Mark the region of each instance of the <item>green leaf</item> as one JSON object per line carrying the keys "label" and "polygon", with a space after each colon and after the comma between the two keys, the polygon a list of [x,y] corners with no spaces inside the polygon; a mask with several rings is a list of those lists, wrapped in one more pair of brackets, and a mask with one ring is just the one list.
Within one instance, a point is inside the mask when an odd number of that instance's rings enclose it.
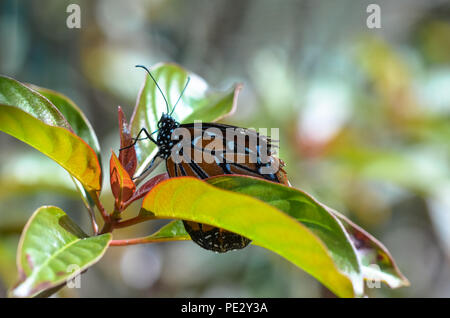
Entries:
{"label": "green leaf", "polygon": [[85,188],[91,191],[99,191],[101,188],[101,171],[97,156],[91,147],[79,137],[65,128],[57,127],[46,124],[40,120],[18,108],[13,106],[0,105],[0,130],[5,132],[30,145],[54,160],[67,170],[68,172],[82,183]]}
{"label": "green leaf", "polygon": [[[109,233],[89,238],[60,208],[49,206],[44,206],[35,211],[24,228],[19,244],[17,256],[17,263],[20,279],[19,284],[9,292],[11,296],[20,297],[32,297],[62,284],[94,264],[103,256],[112,237]],[[77,271],[73,272],[76,267]]]}
{"label": "green leaf", "polygon": [[159,240],[163,241],[170,240],[189,240],[191,239],[189,235],[186,231],[184,227],[183,222],[179,220],[176,220],[169,223],[150,236],[147,236],[147,239],[154,241]]}
{"label": "green leaf", "polygon": [[92,126],[85,115],[77,105],[70,99],[62,94],[49,89],[40,87],[33,85],[28,85],[33,89],[45,97],[59,110],[69,123],[75,134],[83,139],[96,153],[99,159],[101,163],[100,157],[101,153],[99,142]]}
{"label": "green leaf", "polygon": [[[97,156],[101,170],[102,170],[101,151],[97,137],[92,126],[85,115],[77,105],[70,99],[62,94],[55,91],[29,84],[31,85],[27,85],[45,97],[59,110],[69,123],[75,134],[83,139],[95,152]],[[76,188],[77,188],[85,206],[90,210],[94,210],[94,204],[88,190],[74,180]]]}
{"label": "green leaf", "polygon": [[38,93],[15,80],[4,76],[0,76],[0,104],[2,104],[16,107],[45,123],[52,126],[63,127],[72,131],[72,128],[62,114],[48,99],[44,98]]}
{"label": "green leaf", "polygon": [[159,218],[180,219],[193,221],[210,225],[234,232],[249,238],[257,245],[272,250],[298,266],[316,278],[337,295],[343,297],[352,297],[362,295],[362,276],[348,268],[340,268],[326,246],[319,237],[304,225],[285,213],[266,203],[246,195],[220,189],[205,182],[191,177],[182,177],[180,178],[172,178],[162,182],[152,189],[144,199],[141,212],[142,217],[153,215]]}
{"label": "green leaf", "polygon": [[[353,279],[354,285],[361,284],[361,274],[360,265],[354,248],[342,224],[319,203],[305,193],[294,188],[252,177],[232,176],[214,177],[208,179],[208,183],[225,190],[246,194],[269,204],[294,218],[305,226],[313,233],[326,245],[329,252],[338,268],[349,277]],[[362,290],[362,286],[358,286],[358,290]]]}
{"label": "green leaf", "polygon": [[172,241],[191,240],[190,236],[186,231],[184,227],[183,222],[179,220],[175,220],[167,224],[161,228],[156,232],[148,236],[133,239],[129,239],[113,241],[110,244],[110,246],[121,246],[131,244],[139,244],[152,243]]}
{"label": "green leaf", "polygon": [[348,268],[358,272],[358,259],[364,279],[384,281],[392,288],[410,285],[408,281],[399,270],[388,250],[375,238],[344,216],[317,201],[305,192],[286,186],[251,177],[231,176],[213,177],[206,181],[211,184],[222,189],[249,195],[273,206],[293,217],[301,222],[320,238],[326,245],[333,258],[340,268]]}
{"label": "green leaf", "polygon": [[[83,139],[96,153],[96,158],[89,158],[93,156],[88,153],[87,161],[96,160],[99,167],[99,178],[101,178],[100,153],[99,145],[93,129],[79,108],[70,100],[66,97],[53,91],[35,86],[30,85],[33,89],[24,85],[13,79],[4,76],[0,76],[0,104],[14,106],[48,125],[67,129]],[[88,192],[92,190],[101,190],[97,185],[93,187],[85,181],[79,179],[79,176],[71,174],[81,182],[86,189],[80,189],[82,195],[87,200]],[[48,155],[48,154],[27,141],[20,139],[41,151]],[[61,162],[55,158],[51,158],[61,164]],[[62,166],[72,173],[66,166]],[[0,130],[7,132],[0,127]],[[98,184],[102,183],[99,179]],[[91,152],[87,149],[87,153]],[[69,119],[70,123],[66,120]]]}
{"label": "green leaf", "polygon": [[[180,123],[187,123],[199,120],[210,122],[217,120],[234,111],[238,92],[241,85],[224,92],[212,90],[203,79],[175,64],[157,64],[151,70],[152,74],[155,78],[166,97],[171,108],[174,105],[179,97],[186,83],[188,76],[191,80],[181,99],[177,105],[173,115]],[[137,103],[132,117],[130,122],[131,126],[131,133],[134,138],[142,128],[146,128],[150,133],[157,129],[157,124],[163,112],[167,113],[166,105],[162,96],[152,79],[147,75],[138,97]],[[138,160],[138,165],[141,167],[147,163],[144,161],[151,159],[151,155],[156,146],[152,142],[146,141],[142,141],[136,144],[136,149]]]}
{"label": "green leaf", "polygon": [[408,280],[400,271],[390,253],[384,245],[367,232],[344,216],[329,208],[326,208],[341,221],[352,240],[353,244],[355,245],[358,257],[361,263],[362,272],[365,279],[373,281],[382,281],[392,288],[396,288],[410,285]]}

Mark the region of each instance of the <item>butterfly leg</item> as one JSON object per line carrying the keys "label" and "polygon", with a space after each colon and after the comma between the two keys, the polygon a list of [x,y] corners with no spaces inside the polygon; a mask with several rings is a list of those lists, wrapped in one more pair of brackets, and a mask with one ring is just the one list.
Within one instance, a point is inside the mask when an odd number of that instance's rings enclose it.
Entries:
{"label": "butterfly leg", "polygon": [[[156,142],[151,136],[145,128],[142,128],[139,132],[135,139],[134,137],[133,139],[133,143],[128,146],[119,149],[119,151],[121,151],[132,147],[138,142],[136,141],[150,139],[152,142],[156,144]],[[145,133],[146,137],[142,138],[139,138],[140,136],[143,132]]]}

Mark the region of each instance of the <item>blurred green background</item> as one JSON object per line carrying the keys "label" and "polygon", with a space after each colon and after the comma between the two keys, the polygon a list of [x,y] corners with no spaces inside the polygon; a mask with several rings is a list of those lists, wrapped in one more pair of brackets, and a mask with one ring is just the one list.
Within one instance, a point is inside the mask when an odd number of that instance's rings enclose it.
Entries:
{"label": "blurred green background", "polygon": [[[174,61],[205,78],[215,88],[226,89],[236,82],[244,83],[236,113],[225,122],[246,127],[280,128],[280,153],[293,186],[305,190],[327,205],[347,215],[385,244],[411,283],[411,287],[391,290],[385,286],[368,291],[370,296],[401,297],[450,297],[450,1],[391,0],[374,2],[381,6],[381,29],[369,29],[366,25],[368,1],[181,0],[133,1],[109,0],[84,1],[42,0],[1,0],[0,5],[0,73],[30,83],[62,92],[75,101],[88,117],[97,133],[102,147],[104,166],[107,170],[110,149],[118,150],[117,106],[121,105],[129,119],[144,76],[143,72],[134,68],[135,64],[152,65],[161,61]],[[62,297],[326,297],[331,295],[317,281],[277,255],[255,246],[222,255],[210,253],[189,241],[111,248],[99,263],[82,276],[80,289],[63,289],[58,295]],[[7,288],[16,281],[15,251],[22,227],[35,209],[45,204],[60,206],[90,234],[88,218],[72,182],[65,171],[37,151],[3,133],[0,137],[0,295],[5,297]],[[72,2],[81,6],[81,29],[68,29],[66,8]],[[150,233],[161,224],[147,223],[129,229],[117,230],[118,237],[134,237]],[[113,201],[106,171],[102,200],[111,209]],[[135,204],[125,214],[132,217],[139,207]]]}

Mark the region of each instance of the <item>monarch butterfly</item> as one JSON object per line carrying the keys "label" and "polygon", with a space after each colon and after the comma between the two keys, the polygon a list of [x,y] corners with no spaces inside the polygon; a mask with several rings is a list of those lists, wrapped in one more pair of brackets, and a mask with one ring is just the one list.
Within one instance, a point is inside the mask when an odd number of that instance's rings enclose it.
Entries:
{"label": "monarch butterfly", "polygon": [[[137,65],[147,71],[165,100],[168,113],[163,113],[157,125],[158,129],[150,134],[145,128],[141,129],[130,145],[120,149],[120,151],[135,145],[138,140],[148,139],[157,145],[158,151],[146,169],[141,175],[147,174],[165,159],[167,172],[170,177],[185,176],[191,176],[203,179],[218,175],[231,174],[248,175],[265,179],[274,182],[289,184],[286,174],[282,168],[284,164],[281,160],[273,156],[272,150],[274,146],[271,139],[252,130],[229,125],[214,123],[203,123],[200,128],[196,123],[181,124],[174,119],[172,115],[189,82],[189,78],[171,112],[169,112],[169,105],[165,96],[154,77],[145,66]],[[243,236],[218,228],[209,225],[188,221],[183,221],[184,226],[193,241],[205,249],[221,253],[246,247],[251,241]],[[174,132],[179,129],[183,129],[188,133],[187,138],[184,134],[182,139],[174,139]],[[262,173],[263,168],[267,168],[269,164],[273,164],[279,169],[266,173]],[[183,153],[182,141],[188,144],[187,153]],[[189,160],[179,160],[176,155],[176,150],[180,150],[178,154]],[[208,148],[209,140],[213,140],[216,148]],[[207,134],[209,138],[192,138],[192,136],[203,136]],[[270,162],[264,162],[260,159],[266,155]],[[230,130],[239,131],[230,137]],[[151,136],[158,131],[156,140]],[[142,133],[147,136],[143,138],[139,138]],[[249,138],[239,138],[239,135]],[[206,160],[196,160],[197,157]],[[257,142],[252,142],[256,138]]]}

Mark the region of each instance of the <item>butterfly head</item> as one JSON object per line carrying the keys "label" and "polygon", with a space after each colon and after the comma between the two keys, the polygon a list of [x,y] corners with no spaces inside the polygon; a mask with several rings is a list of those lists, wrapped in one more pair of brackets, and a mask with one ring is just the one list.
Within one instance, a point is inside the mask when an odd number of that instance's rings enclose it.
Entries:
{"label": "butterfly head", "polygon": [[173,106],[171,111],[169,111],[170,107],[167,99],[165,95],[158,84],[156,80],[149,70],[143,65],[135,65],[137,67],[145,69],[164,99],[166,106],[167,113],[163,113],[158,123],[158,129],[151,134],[158,132],[156,143],[159,148],[159,152],[164,158],[168,158],[170,155],[170,150],[175,144],[172,140],[172,134],[176,128],[181,125],[171,116],[175,109],[178,103],[181,99],[190,81],[190,77],[187,78],[187,81],[181,93],[176,102]]}

